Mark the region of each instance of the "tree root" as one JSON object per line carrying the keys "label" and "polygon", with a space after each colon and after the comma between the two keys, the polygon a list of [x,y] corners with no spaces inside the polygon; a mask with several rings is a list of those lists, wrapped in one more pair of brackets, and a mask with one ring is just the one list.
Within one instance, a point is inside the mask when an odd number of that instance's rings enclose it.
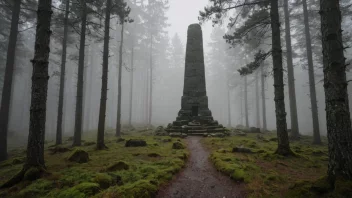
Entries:
{"label": "tree root", "polygon": [[297,155],[289,148],[284,148],[286,149],[280,148],[278,148],[275,152],[275,154],[281,155],[286,157],[291,156],[295,157]]}
{"label": "tree root", "polygon": [[45,174],[49,174],[51,173],[47,172],[45,168],[37,166],[24,166],[21,171],[17,173],[17,174],[0,186],[0,189],[9,188],[21,182],[24,178],[26,174],[31,168],[35,168],[39,170],[40,176],[44,173]]}
{"label": "tree root", "polygon": [[97,150],[105,150],[109,148],[104,144],[97,144]]}

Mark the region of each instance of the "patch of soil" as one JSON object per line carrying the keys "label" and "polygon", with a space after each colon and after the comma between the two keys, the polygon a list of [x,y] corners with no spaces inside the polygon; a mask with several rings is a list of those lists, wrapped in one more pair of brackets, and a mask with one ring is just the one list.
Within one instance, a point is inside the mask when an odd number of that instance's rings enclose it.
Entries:
{"label": "patch of soil", "polygon": [[238,184],[233,181],[228,177],[217,171],[208,159],[209,157],[209,152],[202,146],[200,141],[202,137],[188,137],[186,140],[190,152],[190,156],[187,163],[185,168],[172,180],[170,184],[159,190],[157,197],[160,198],[238,198],[245,197],[244,184]]}

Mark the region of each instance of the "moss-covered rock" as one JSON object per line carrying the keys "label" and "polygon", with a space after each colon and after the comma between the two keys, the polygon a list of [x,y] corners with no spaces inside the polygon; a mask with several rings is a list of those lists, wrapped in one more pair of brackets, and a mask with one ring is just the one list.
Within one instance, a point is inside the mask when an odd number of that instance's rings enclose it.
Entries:
{"label": "moss-covered rock", "polygon": [[87,141],[89,142],[85,142],[84,141],[83,146],[89,146],[97,144],[96,143],[92,141]]}
{"label": "moss-covered rock", "polygon": [[172,149],[183,149],[186,147],[180,142],[174,142],[172,146]]}
{"label": "moss-covered rock", "polygon": [[233,180],[242,182],[245,181],[245,174],[244,170],[240,169],[235,169],[235,171],[231,174],[230,178],[231,176],[231,180],[232,178]]}
{"label": "moss-covered rock", "polygon": [[131,139],[127,141],[125,145],[125,147],[143,147],[147,146],[147,144],[145,140],[143,140]]}
{"label": "moss-covered rock", "polygon": [[234,147],[232,150],[232,152],[248,153],[252,153],[252,150],[248,148],[240,147]]}
{"label": "moss-covered rock", "polygon": [[115,163],[114,163],[107,167],[106,170],[110,172],[114,171],[127,170],[129,169],[129,165],[126,163],[122,161],[120,161]]}
{"label": "moss-covered rock", "polygon": [[12,161],[12,165],[15,165],[24,163],[25,159],[23,158],[14,158]]}
{"label": "moss-covered rock", "polygon": [[27,186],[19,192],[17,197],[26,198],[47,197],[46,196],[46,194],[50,192],[50,190],[53,186],[53,182],[42,179],[40,179]]}
{"label": "moss-covered rock", "polygon": [[154,157],[152,158],[160,157],[160,154],[156,153],[150,153],[149,152],[148,157]]}
{"label": "moss-covered rock", "polygon": [[105,189],[109,188],[114,182],[112,177],[108,174],[102,173],[97,173],[93,181],[95,182],[93,183],[98,183],[100,187],[100,188]]}
{"label": "moss-covered rock", "polygon": [[50,148],[49,147],[49,152],[50,150],[51,154],[62,153],[68,152],[72,150],[66,147],[60,146],[55,146]]}
{"label": "moss-covered rock", "polygon": [[121,176],[114,173],[108,173],[108,176],[109,174],[112,178],[113,184],[116,184],[120,186],[124,184]]}
{"label": "moss-covered rock", "polygon": [[40,169],[36,167],[31,167],[25,172],[24,176],[24,180],[33,181],[39,178],[40,178],[41,174],[42,173]]}
{"label": "moss-covered rock", "polygon": [[74,150],[72,153],[71,153],[67,159],[72,162],[83,163],[85,163],[89,161],[89,155],[86,151],[79,149]]}
{"label": "moss-covered rock", "polygon": [[116,141],[116,143],[124,142],[126,140],[123,138],[118,138]]}
{"label": "moss-covered rock", "polygon": [[99,184],[95,183],[88,182],[84,182],[82,183],[81,183],[73,187],[73,189],[85,194],[86,196],[90,196],[94,195],[100,191],[100,189]]}
{"label": "moss-covered rock", "polygon": [[157,186],[155,185],[153,181],[147,180],[140,180],[140,181],[126,185],[122,186],[119,190],[118,188],[118,193],[117,197],[125,198],[129,197],[142,198],[146,198],[155,197],[158,190]]}

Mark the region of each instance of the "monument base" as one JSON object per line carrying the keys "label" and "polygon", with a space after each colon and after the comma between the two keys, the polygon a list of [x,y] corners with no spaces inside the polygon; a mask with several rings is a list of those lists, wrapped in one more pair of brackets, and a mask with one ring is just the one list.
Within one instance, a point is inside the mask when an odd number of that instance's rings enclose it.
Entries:
{"label": "monument base", "polygon": [[202,113],[197,116],[192,116],[192,111],[182,110],[180,110],[178,116],[175,121],[171,124],[169,124],[167,128],[164,130],[170,133],[184,133],[188,135],[201,135],[215,133],[224,133],[227,129],[220,124],[220,126],[218,122],[219,121],[214,120],[211,114],[211,110],[205,110],[201,111]]}

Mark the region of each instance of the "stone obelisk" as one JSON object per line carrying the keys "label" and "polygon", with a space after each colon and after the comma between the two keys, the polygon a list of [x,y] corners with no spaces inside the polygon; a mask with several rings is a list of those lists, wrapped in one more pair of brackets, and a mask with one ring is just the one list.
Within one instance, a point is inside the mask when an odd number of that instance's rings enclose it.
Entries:
{"label": "stone obelisk", "polygon": [[181,126],[185,126],[182,128],[189,128],[188,133],[214,132],[221,127],[220,131],[223,131],[222,126],[218,125],[218,122],[213,120],[212,114],[208,107],[208,98],[206,92],[205,70],[204,61],[203,42],[201,26],[198,24],[193,24],[188,27],[186,53],[185,67],[184,84],[183,95],[181,99],[181,108],[175,121],[169,125],[167,131],[174,132],[182,130]]}

